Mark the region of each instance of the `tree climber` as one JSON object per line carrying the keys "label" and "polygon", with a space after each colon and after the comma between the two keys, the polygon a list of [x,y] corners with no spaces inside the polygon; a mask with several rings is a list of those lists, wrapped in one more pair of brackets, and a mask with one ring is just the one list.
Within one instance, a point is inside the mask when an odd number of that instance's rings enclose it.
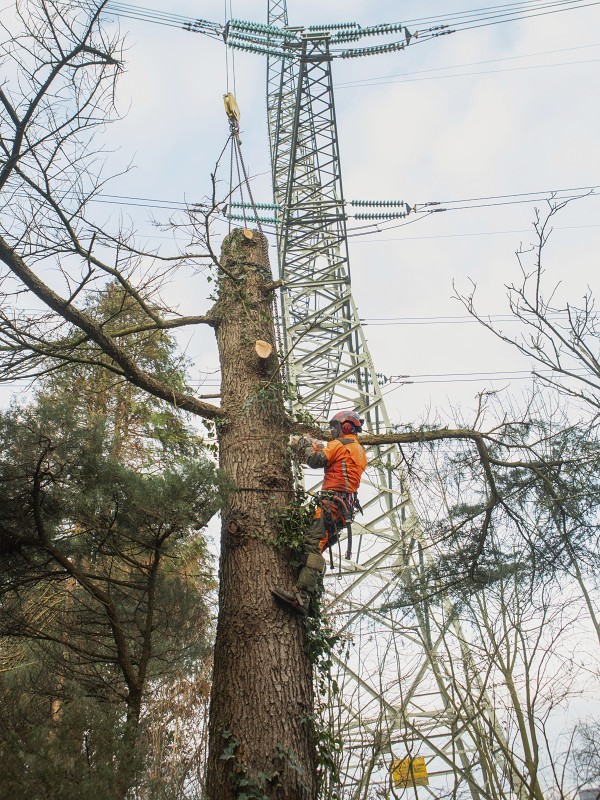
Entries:
{"label": "tree climber", "polygon": [[305,536],[303,554],[307,558],[295,585],[291,591],[276,587],[271,591],[275,598],[292,610],[304,615],[308,614],[311,596],[317,587],[319,575],[323,574],[326,564],[322,552],[337,541],[339,531],[351,522],[358,503],[356,494],[367,463],[365,450],[358,441],[357,434],[361,432],[364,421],[353,411],[343,411],[336,414],[329,422],[331,439],[326,443],[307,437],[292,437],[290,444],[302,462],[313,468],[324,468],[324,479],[313,521]]}

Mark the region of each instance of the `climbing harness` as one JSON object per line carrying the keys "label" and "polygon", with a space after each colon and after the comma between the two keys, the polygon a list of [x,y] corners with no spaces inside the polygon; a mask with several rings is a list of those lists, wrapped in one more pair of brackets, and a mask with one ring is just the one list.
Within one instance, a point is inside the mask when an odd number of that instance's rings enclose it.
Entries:
{"label": "climbing harness", "polygon": [[340,542],[339,533],[345,526],[347,533],[347,546],[345,558],[349,560],[352,555],[352,522],[356,512],[362,513],[362,509],[356,493],[345,493],[332,491],[316,492],[308,494],[315,498],[323,516],[324,526],[328,536],[325,548],[329,550],[330,568],[334,568],[332,547]]}

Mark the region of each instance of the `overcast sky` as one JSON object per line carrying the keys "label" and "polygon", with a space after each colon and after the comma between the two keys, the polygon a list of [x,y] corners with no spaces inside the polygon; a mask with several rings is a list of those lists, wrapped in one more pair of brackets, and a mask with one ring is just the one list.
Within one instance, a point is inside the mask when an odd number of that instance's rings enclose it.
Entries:
{"label": "overcast sky", "polygon": [[[511,195],[509,204],[449,211],[381,227],[382,231],[349,238],[354,297],[364,320],[376,369],[387,376],[409,375],[413,385],[386,385],[389,416],[399,423],[418,419],[430,408],[470,407],[479,389],[506,386],[516,370],[528,371],[530,364],[475,324],[458,319],[466,314],[453,297],[453,282],[465,292],[474,280],[482,314],[507,314],[504,284],[520,280],[514,250],[533,241],[532,224],[535,204],[543,208],[548,191],[600,185],[598,144],[600,65],[600,5],[475,29],[416,44],[399,53],[333,63],[345,199],[402,199],[417,204]],[[242,113],[241,127],[245,159],[253,178],[255,201],[271,201],[265,91],[266,63],[261,56],[228,51],[220,40],[131,19],[119,20],[127,39],[127,71],[120,84],[119,104],[126,117],[108,132],[108,145],[115,150],[109,162],[115,170],[132,160],[136,168],[111,185],[113,194],[197,203],[209,190],[209,175],[229,133],[221,96],[234,88]],[[547,252],[548,284],[563,281],[561,297],[576,302],[588,286],[598,290],[599,198],[594,196],[572,204],[557,219]],[[288,0],[289,24],[352,21],[365,25],[387,22],[411,23],[414,18],[474,9],[486,4],[465,0],[395,2]],[[147,0],[143,7],[221,22],[230,17],[266,22],[266,0],[192,2]],[[168,291],[182,310],[200,312],[208,307],[204,280],[183,275]],[[210,335],[204,329],[186,342],[198,379],[218,366]],[[131,213],[151,238],[168,235],[143,225],[143,208],[105,206],[102,214]],[[511,391],[520,395],[528,382],[512,378]],[[153,245],[171,246],[169,239],[148,238]],[[537,203],[513,195],[536,192]],[[512,322],[503,324],[507,333],[518,330]],[[350,229],[365,224],[349,220]]]}

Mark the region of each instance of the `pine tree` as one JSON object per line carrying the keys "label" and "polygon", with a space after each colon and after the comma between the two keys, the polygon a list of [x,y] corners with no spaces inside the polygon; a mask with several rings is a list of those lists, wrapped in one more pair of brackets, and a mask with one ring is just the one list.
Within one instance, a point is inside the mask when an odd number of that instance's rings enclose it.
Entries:
{"label": "pine tree", "polygon": [[[144,780],[145,767],[140,755],[151,746],[143,715],[150,710],[149,694],[206,668],[212,621],[209,605],[213,579],[202,530],[218,506],[216,466],[205,454],[201,438],[190,428],[182,414],[118,379],[91,360],[46,379],[30,406],[14,407],[0,416],[0,550],[4,553],[0,570],[2,657],[7,669],[0,676],[0,695],[9,724],[1,735],[6,768],[0,776],[0,794],[14,793],[17,784],[31,796],[77,796],[83,784],[93,797],[124,797],[131,784]],[[164,333],[138,337],[131,346],[151,370],[167,372],[175,381],[185,381],[171,341]],[[109,325],[134,323],[116,286],[111,284],[90,311]]]}

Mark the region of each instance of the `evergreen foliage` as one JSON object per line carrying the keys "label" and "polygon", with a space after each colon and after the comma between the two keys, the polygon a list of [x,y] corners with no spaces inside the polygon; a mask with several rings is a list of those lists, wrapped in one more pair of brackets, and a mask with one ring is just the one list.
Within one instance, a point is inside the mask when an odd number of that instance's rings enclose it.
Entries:
{"label": "evergreen foliage", "polygon": [[[215,466],[205,453],[202,440],[180,413],[105,372],[90,359],[47,377],[31,405],[12,407],[0,415],[0,697],[4,724],[0,733],[0,796],[52,798],[125,797],[130,786],[145,787],[146,797],[169,797],[171,789],[164,773],[176,770],[172,752],[163,758],[163,780],[152,747],[162,723],[152,712],[153,698],[184,679],[200,681],[209,660],[212,630],[211,604],[214,579],[202,530],[219,507],[219,482]],[[137,357],[147,360],[147,369],[168,372],[183,384],[185,378],[172,341],[162,333],[136,340]],[[99,297],[94,312],[111,324],[135,324],[118,303],[119,290],[113,284]],[[172,735],[166,728],[159,738],[168,751]]]}

